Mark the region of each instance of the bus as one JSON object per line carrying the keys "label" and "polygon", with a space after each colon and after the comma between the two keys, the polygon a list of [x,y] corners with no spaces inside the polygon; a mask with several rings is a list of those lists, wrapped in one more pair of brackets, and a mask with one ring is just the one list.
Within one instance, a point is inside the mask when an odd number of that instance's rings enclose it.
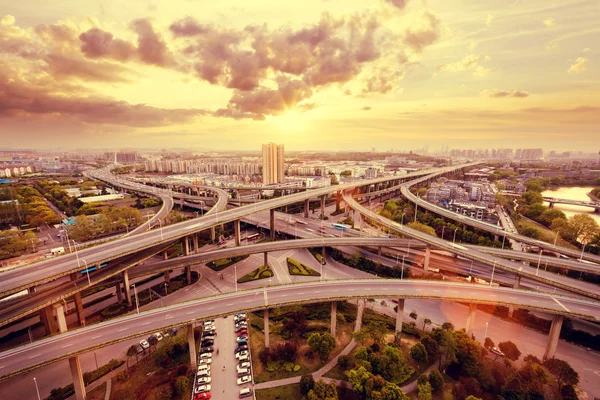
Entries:
{"label": "bus", "polygon": [[82,271],[81,269],[81,273],[82,275],[90,273],[102,268],[106,267],[108,264],[108,262],[103,262],[105,263],[100,264],[99,268],[96,267],[96,265],[90,266],[92,267],[84,268]]}
{"label": "bus", "polygon": [[254,233],[254,234],[247,236],[246,240],[251,241],[259,239],[261,236],[262,235],[258,233]]}
{"label": "bus", "polygon": [[333,223],[332,226],[333,227],[340,230],[345,231],[351,228],[350,226],[338,223]]}

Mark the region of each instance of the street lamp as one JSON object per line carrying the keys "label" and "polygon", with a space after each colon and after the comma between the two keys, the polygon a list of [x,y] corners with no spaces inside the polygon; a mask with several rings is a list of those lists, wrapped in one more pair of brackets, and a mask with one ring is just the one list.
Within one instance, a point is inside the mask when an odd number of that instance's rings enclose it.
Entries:
{"label": "street lamp", "polygon": [[406,255],[405,254],[402,258],[401,273],[401,281],[403,278],[403,272],[404,268],[405,260]]}
{"label": "street lamp", "polygon": [[37,394],[38,400],[41,400],[39,389],[37,384],[37,380],[35,376],[33,379],[35,386]]}
{"label": "street lamp", "polygon": [[136,303],[136,309],[138,315],[139,313],[139,302],[138,297],[137,290],[134,283],[132,286],[134,290],[134,295]]}
{"label": "street lamp", "polygon": [[490,285],[488,286],[492,286],[493,280],[495,269],[496,263],[496,259],[494,259],[494,261],[491,277],[490,281]]}
{"label": "street lamp", "polygon": [[542,250],[540,249],[538,260],[536,271],[536,276],[538,276],[539,270],[541,259],[542,254]]}
{"label": "street lamp", "polygon": [[410,245],[413,239],[409,239],[408,245],[407,248],[407,255],[411,254],[410,253]]}
{"label": "street lamp", "polygon": [[488,333],[488,327],[489,323],[487,322],[486,321],[486,326],[484,338],[484,343],[485,341],[485,340],[488,336],[487,337]]}
{"label": "street lamp", "polygon": [[[91,284],[89,273],[89,269],[87,265],[87,263],[84,259],[80,259],[84,262],[85,270],[87,274],[88,281],[88,285],[92,285]],[[80,267],[80,265],[78,262],[78,266]]]}
{"label": "street lamp", "polygon": [[582,261],[583,256],[586,244],[587,243],[583,243],[583,246],[582,251],[580,257],[580,261]]}
{"label": "street lamp", "polygon": [[442,230],[441,238],[444,239],[444,237],[445,225],[444,227],[443,225]]}
{"label": "street lamp", "polygon": [[165,292],[165,297],[168,293],[168,283],[166,282],[164,282]]}
{"label": "street lamp", "polygon": [[456,232],[457,234],[458,226],[454,231],[453,241],[453,245],[455,244]]}
{"label": "street lamp", "polygon": [[238,290],[237,283],[237,265],[234,265],[234,277],[235,289],[236,294]]}
{"label": "street lamp", "polygon": [[558,235],[559,232],[557,231],[555,235],[554,244],[553,243],[553,248],[556,248],[557,239]]}
{"label": "street lamp", "polygon": [[418,208],[419,195],[417,193],[417,199],[415,201],[415,213],[414,220],[415,224],[417,222],[417,218]]}
{"label": "street lamp", "polygon": [[503,236],[502,246],[502,250],[503,250],[505,243],[506,235]]}

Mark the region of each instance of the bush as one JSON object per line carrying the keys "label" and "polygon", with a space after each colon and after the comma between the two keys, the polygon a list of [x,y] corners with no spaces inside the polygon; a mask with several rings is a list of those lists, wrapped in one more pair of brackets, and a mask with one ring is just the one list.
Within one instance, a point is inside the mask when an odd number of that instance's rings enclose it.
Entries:
{"label": "bush", "polygon": [[338,358],[338,367],[339,365],[340,369],[345,370],[349,367],[350,363],[350,356],[348,355],[343,355]]}
{"label": "bush", "polygon": [[314,378],[313,378],[312,374],[307,374],[302,376],[300,380],[300,390],[303,395],[307,395],[309,391],[313,389],[315,384]]}
{"label": "bush", "polygon": [[179,396],[183,396],[186,392],[188,388],[189,384],[189,380],[188,378],[184,376],[180,376],[176,381],[174,387],[176,392]]}
{"label": "bush", "polygon": [[112,359],[106,364],[102,366],[98,369],[93,371],[87,372],[83,374],[83,379],[86,386],[91,383],[114,370],[125,362],[121,360],[116,360]]}
{"label": "bush", "polygon": [[111,304],[102,310],[101,315],[104,319],[112,318],[117,316],[125,312],[125,305],[121,304]]}
{"label": "bush", "polygon": [[298,372],[301,368],[301,366],[299,365],[294,365],[293,370],[293,372]]}
{"label": "bush", "polygon": [[294,367],[294,363],[289,362],[285,362],[283,365],[284,370],[288,372],[292,372],[292,371]]}
{"label": "bush", "polygon": [[435,369],[430,373],[429,378],[429,383],[431,384],[433,392],[435,393],[439,393],[443,389],[444,381],[443,377],[440,372],[439,370]]}

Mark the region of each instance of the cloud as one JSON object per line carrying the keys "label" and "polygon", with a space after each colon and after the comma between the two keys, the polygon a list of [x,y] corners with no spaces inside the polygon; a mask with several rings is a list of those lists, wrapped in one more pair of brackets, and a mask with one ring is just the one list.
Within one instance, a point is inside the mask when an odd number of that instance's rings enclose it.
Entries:
{"label": "cloud", "polygon": [[362,90],[362,93],[376,93],[385,94],[398,87],[398,82],[404,78],[405,73],[394,68],[382,68],[384,69],[379,69],[369,74],[365,81],[365,84]]}
{"label": "cloud", "polygon": [[480,93],[481,96],[495,98],[511,97],[518,98],[524,98],[529,96],[529,92],[522,90],[507,91],[505,90],[491,89],[493,90],[485,90]]}
{"label": "cloud", "polygon": [[590,53],[594,51],[590,48],[584,48],[582,51],[585,53]]}
{"label": "cloud", "polygon": [[156,31],[148,19],[140,19],[132,22],[130,26],[138,35],[138,53],[141,61],[150,64],[158,66],[168,66],[173,64],[173,60],[164,40],[162,38]]}
{"label": "cloud", "polygon": [[370,106],[363,106],[361,109],[361,110],[368,111],[372,109]]}
{"label": "cloud", "polygon": [[578,57],[575,61],[569,68],[567,72],[571,74],[578,74],[586,71],[587,68],[588,58],[584,57]]}
{"label": "cloud", "polygon": [[129,80],[123,76],[130,71],[127,68],[115,63],[105,62],[91,61],[79,56],[70,56],[59,53],[53,53],[45,56],[44,59],[47,65],[48,72],[54,77],[58,79],[66,79],[71,77],[75,77],[84,80],[110,82],[126,82]]}
{"label": "cloud", "polygon": [[137,49],[134,46],[127,42],[119,39],[114,39],[112,34],[97,28],[93,28],[83,33],[79,37],[81,44],[81,50],[86,57],[91,58],[108,58],[123,62],[135,57]]}
{"label": "cloud", "polygon": [[406,0],[385,0],[386,2],[387,3],[395,7],[400,8],[404,8],[406,4]]}
{"label": "cloud", "polygon": [[494,16],[490,15],[492,14],[487,14],[486,20],[486,24],[487,26],[491,26],[492,23],[494,19]]}
{"label": "cloud", "polygon": [[190,37],[199,35],[207,33],[210,31],[210,28],[200,24],[197,21],[190,17],[186,17],[171,24],[169,28],[173,34],[175,38],[182,37]]}
{"label": "cloud", "polygon": [[552,18],[548,18],[542,21],[542,23],[547,27],[551,27],[555,25],[555,20]]}
{"label": "cloud", "polygon": [[487,68],[480,63],[487,62],[491,59],[487,56],[482,56],[470,54],[466,56],[461,60],[456,62],[442,65],[438,67],[438,71],[456,72],[460,72],[469,70],[473,71],[473,76],[482,77],[488,75],[494,68]]}
{"label": "cloud", "polygon": [[278,89],[257,88],[251,91],[245,91],[237,90],[235,91],[226,108],[219,109],[213,114],[218,117],[228,117],[236,119],[249,118],[256,120],[264,120],[266,115],[281,115],[288,109],[293,108],[304,100],[312,96],[312,90],[305,82],[283,76],[277,77]]}
{"label": "cloud", "polygon": [[440,37],[440,27],[441,23],[438,17],[429,11],[427,10],[422,10],[421,12],[412,18],[412,25],[404,31],[404,42],[410,47],[417,52],[422,52],[425,47],[435,42]]}

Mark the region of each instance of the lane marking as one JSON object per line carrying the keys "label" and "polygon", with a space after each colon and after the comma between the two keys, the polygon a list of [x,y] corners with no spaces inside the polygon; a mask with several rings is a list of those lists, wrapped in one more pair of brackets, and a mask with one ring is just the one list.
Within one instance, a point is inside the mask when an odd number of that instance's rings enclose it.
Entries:
{"label": "lane marking", "polygon": [[118,332],[121,332],[127,330],[127,328],[121,328],[123,329],[119,329]]}
{"label": "lane marking", "polygon": [[195,313],[193,311],[191,312],[186,313],[186,315],[191,315]]}
{"label": "lane marking", "polygon": [[39,354],[37,354],[33,356],[32,356],[28,358],[31,359],[38,357],[42,355],[40,352]]}
{"label": "lane marking", "polygon": [[62,348],[66,348],[71,346],[74,344],[70,343],[72,344],[67,344],[67,345],[60,347]]}
{"label": "lane marking", "polygon": [[236,303],[227,303],[229,304],[225,304],[228,306],[232,306]]}
{"label": "lane marking", "polygon": [[95,336],[90,339],[97,339],[103,336],[101,335],[97,335],[99,336]]}
{"label": "lane marking", "polygon": [[438,289],[434,289],[433,292],[440,292],[440,290]]}
{"label": "lane marking", "polygon": [[570,312],[570,310],[559,301],[556,298],[552,297],[553,300],[560,306],[565,310],[568,312]]}
{"label": "lane marking", "polygon": [[590,312],[590,310],[589,309],[581,308],[580,309],[580,310],[586,312]]}
{"label": "lane marking", "polygon": [[148,325],[152,323],[152,321],[147,322],[142,324],[143,326]]}

